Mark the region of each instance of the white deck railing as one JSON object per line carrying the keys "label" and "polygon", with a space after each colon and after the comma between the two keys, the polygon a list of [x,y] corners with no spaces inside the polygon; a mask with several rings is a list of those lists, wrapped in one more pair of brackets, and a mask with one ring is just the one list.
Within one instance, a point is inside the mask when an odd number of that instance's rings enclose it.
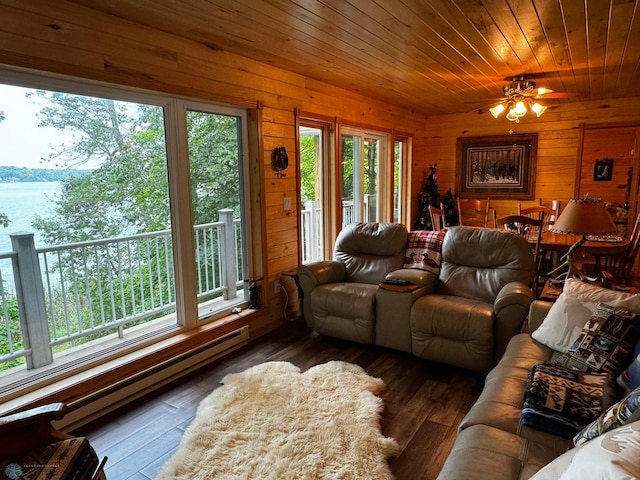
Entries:
{"label": "white deck railing", "polygon": [[[28,368],[37,368],[53,362],[53,346],[83,342],[114,330],[122,337],[124,327],[143,322],[175,312],[176,297],[173,264],[173,248],[170,230],[149,233],[35,249],[33,233],[18,233],[11,235],[13,251],[0,254],[0,341],[0,365],[24,357]],[[240,220],[233,220],[233,211],[227,209],[219,211],[221,221],[195,227],[197,283],[199,303],[219,298],[226,300],[234,299],[243,285]]]}

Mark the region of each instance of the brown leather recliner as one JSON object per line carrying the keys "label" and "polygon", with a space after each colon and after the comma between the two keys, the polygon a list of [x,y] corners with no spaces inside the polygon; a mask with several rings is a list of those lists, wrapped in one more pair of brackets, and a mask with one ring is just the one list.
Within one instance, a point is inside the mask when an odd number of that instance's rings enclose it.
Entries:
{"label": "brown leather recliner", "polygon": [[[402,224],[379,223],[354,223],[344,228],[337,237],[334,252],[334,260],[308,263],[298,267],[298,280],[303,293],[303,312],[306,323],[321,334],[368,344],[378,343],[376,336],[376,317],[380,315],[380,303],[376,300],[379,289],[378,285],[390,273],[403,268],[407,237],[407,230]],[[412,292],[388,292],[393,300],[386,300],[396,304],[392,309],[408,327],[409,310],[414,300],[428,291],[427,285],[433,286],[435,279],[432,274],[421,270],[411,270],[403,273],[405,279],[422,286]],[[410,339],[407,334],[402,350],[410,351]]]}
{"label": "brown leather recliner", "polygon": [[412,351],[416,356],[486,373],[500,360],[509,340],[519,332],[533,298],[531,289],[534,273],[534,262],[531,248],[525,240],[517,235],[502,230],[467,227],[453,227],[448,230],[443,243],[440,273],[435,290],[417,300],[411,310],[410,328],[412,339]]}
{"label": "brown leather recliner", "polygon": [[[303,295],[303,311],[306,322],[321,334],[368,344],[375,344],[408,352],[423,358],[484,372],[489,371],[501,356],[509,339],[519,331],[534,297],[530,288],[533,280],[533,254],[526,241],[514,234],[497,230],[469,227],[452,227],[447,231],[442,247],[442,263],[439,275],[423,270],[404,267],[407,233],[404,226],[397,224],[352,224],[341,231],[336,241],[334,260],[310,263],[298,267],[298,279]],[[406,280],[419,286],[410,292],[390,291],[379,287],[379,283],[386,278]]]}

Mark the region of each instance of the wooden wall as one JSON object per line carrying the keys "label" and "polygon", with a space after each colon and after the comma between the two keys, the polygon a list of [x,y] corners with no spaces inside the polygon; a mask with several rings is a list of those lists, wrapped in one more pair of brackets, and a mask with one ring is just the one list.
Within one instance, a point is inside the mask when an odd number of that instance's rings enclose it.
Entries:
{"label": "wooden wall", "polygon": [[[524,206],[538,204],[539,198],[546,202],[555,198],[565,203],[576,196],[576,176],[579,159],[578,154],[581,141],[581,125],[619,125],[640,124],[640,97],[601,102],[549,103],[549,108],[540,119],[528,115],[518,124],[512,124],[504,118],[494,119],[489,112],[437,116],[429,118],[424,133],[418,136],[414,153],[412,192],[418,192],[422,185],[424,173],[428,171],[428,164],[438,163],[437,178],[442,193],[451,187],[455,194],[456,174],[456,138],[489,135],[506,135],[512,127],[515,133],[538,133],[538,150],[534,200],[522,202]],[[491,205],[496,208],[498,217],[518,212],[518,200],[492,200]]]}
{"label": "wooden wall", "polygon": [[[264,298],[272,306],[263,320],[254,320],[255,331],[266,330],[272,322],[282,320],[282,298],[274,295],[271,283],[282,273],[294,269],[298,263],[298,211],[295,204],[291,211],[283,211],[283,197],[297,198],[294,109],[339,119],[343,122],[411,133],[423,131],[425,116],[392,106],[248,59],[217,50],[64,1],[32,0],[0,0],[0,64],[9,65],[214,101],[244,107],[262,106],[262,124],[261,129],[263,176],[260,180],[263,217],[263,236],[266,247]],[[279,177],[269,168],[272,148],[284,145],[289,153],[290,165],[285,177]]]}
{"label": "wooden wall", "polygon": [[[263,175],[260,179],[263,216],[263,237],[266,245],[265,270],[267,282],[263,291],[273,296],[271,284],[282,273],[294,268],[298,261],[298,213],[295,203],[292,211],[283,211],[283,197],[297,198],[295,151],[294,109],[339,119],[343,122],[405,132],[414,134],[413,168],[411,202],[413,219],[416,212],[416,200],[429,164],[438,163],[438,181],[442,192],[456,184],[456,137],[505,134],[514,126],[504,119],[495,120],[488,112],[438,116],[426,119],[423,115],[397,107],[235,55],[213,49],[61,0],[54,2],[43,0],[0,0],[0,64],[26,68],[248,107],[262,106],[262,128],[261,132]],[[640,123],[640,98],[601,102],[564,103],[552,105],[540,119],[526,117],[515,129],[517,133],[535,132],[539,133],[535,196],[528,204],[538,203],[537,198],[566,200],[574,196],[577,159],[580,141],[580,124]],[[272,148],[282,145],[290,152],[290,166],[285,177],[278,177],[270,168],[270,156]],[[492,201],[500,216],[517,211],[517,200]],[[264,327],[283,316],[277,300],[264,320]]]}

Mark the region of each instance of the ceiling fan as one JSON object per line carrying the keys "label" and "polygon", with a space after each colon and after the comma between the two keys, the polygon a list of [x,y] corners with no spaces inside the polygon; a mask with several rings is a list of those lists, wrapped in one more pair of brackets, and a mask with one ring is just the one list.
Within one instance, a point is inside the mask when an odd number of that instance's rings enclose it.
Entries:
{"label": "ceiling fan", "polygon": [[510,82],[503,86],[504,97],[499,99],[499,103],[489,108],[490,113],[497,119],[503,112],[507,112],[506,116],[507,120],[517,123],[530,109],[538,118],[546,111],[547,106],[538,102],[539,99],[564,98],[575,96],[576,94],[568,92],[556,92],[548,88],[541,87],[537,87],[535,81],[527,78],[523,74],[509,79],[504,79]]}

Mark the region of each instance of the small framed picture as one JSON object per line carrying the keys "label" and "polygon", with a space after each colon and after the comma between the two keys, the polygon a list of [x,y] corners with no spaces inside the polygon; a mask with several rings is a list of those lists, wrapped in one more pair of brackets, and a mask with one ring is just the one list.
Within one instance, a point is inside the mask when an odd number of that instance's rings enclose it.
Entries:
{"label": "small framed picture", "polygon": [[595,160],[594,173],[593,181],[611,181],[612,177],[613,159],[606,158]]}

